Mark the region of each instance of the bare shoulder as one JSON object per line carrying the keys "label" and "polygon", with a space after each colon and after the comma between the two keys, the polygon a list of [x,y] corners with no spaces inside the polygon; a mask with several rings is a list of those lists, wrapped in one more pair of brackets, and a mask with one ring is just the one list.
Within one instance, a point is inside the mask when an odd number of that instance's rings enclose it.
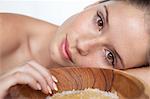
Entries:
{"label": "bare shoulder", "polygon": [[12,32],[17,34],[20,35],[24,34],[25,35],[34,33],[36,31],[37,34],[37,31],[49,31],[53,29],[58,27],[57,25],[50,23],[47,22],[39,19],[34,18],[29,16],[17,14],[7,13],[0,13],[0,28],[1,28],[0,32],[3,33],[5,32],[6,35],[6,31],[8,35],[8,32]]}
{"label": "bare shoulder", "polygon": [[0,42],[0,48],[3,48],[1,52],[1,53],[5,54],[3,53],[8,53],[8,51],[13,50],[14,50],[19,47],[22,43],[26,42],[27,38],[30,36],[35,36],[35,37],[41,34],[42,33],[46,33],[55,29],[54,28],[58,27],[57,26],[53,24],[40,20],[27,16],[15,14],[5,13],[1,13],[0,16],[0,39],[1,37]]}
{"label": "bare shoulder", "polygon": [[[41,42],[42,40],[40,41],[41,37],[43,38],[47,36],[50,32],[54,32],[57,28],[58,26],[44,21],[27,16],[23,15],[6,13],[0,13],[0,62],[3,62],[4,65],[10,68],[9,66],[14,66],[19,64],[20,63],[24,62],[28,58],[30,57],[28,48],[29,40],[33,39],[35,40],[34,42]],[[14,60],[15,62],[17,64],[14,64]],[[39,49],[41,49],[40,47]]]}

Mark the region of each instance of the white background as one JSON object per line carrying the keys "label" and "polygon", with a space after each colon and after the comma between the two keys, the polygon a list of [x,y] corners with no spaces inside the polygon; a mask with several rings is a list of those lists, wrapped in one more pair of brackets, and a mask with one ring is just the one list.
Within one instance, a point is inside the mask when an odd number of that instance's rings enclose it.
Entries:
{"label": "white background", "polygon": [[96,2],[98,0],[0,0],[0,13],[4,12],[17,13],[26,15],[41,19],[46,21],[60,25],[65,20],[69,17],[75,13],[76,13],[83,10],[84,8],[92,3]]}

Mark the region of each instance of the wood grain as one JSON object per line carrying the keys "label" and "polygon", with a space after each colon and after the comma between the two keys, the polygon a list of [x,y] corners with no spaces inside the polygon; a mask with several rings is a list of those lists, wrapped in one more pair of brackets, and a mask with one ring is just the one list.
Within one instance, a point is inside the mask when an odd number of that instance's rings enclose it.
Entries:
{"label": "wood grain", "polygon": [[[49,70],[58,80],[57,86],[58,85],[59,92],[66,90],[71,90],[76,89],[78,90],[88,88],[98,88],[105,91],[110,91],[114,90],[117,91],[117,92],[121,98],[122,99],[149,99],[148,95],[145,92],[145,88],[143,84],[138,80],[131,76],[130,76],[127,74],[117,70],[104,69],[96,68],[86,68],[70,67],[67,67],[63,68],[53,68]],[[39,91],[36,91],[25,85],[19,85],[12,87],[9,91],[9,93],[5,99],[43,99],[48,95],[46,95]],[[54,90],[53,93],[56,93]]]}

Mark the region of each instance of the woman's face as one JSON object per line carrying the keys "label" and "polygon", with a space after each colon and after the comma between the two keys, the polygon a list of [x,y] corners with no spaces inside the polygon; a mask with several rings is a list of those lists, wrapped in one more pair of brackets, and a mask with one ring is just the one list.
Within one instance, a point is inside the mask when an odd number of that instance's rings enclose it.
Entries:
{"label": "woman's face", "polygon": [[146,30],[144,22],[144,12],[130,5],[123,2],[106,2],[108,3],[96,4],[91,6],[87,8],[82,12],[75,15],[71,17],[62,24],[53,38],[51,42],[50,50],[50,54],[53,61],[54,61],[58,64],[65,66],[75,65],[76,66],[90,67],[115,68],[121,69],[130,68],[137,66],[140,66],[146,63],[146,53],[149,45],[148,44],[148,33],[146,33]]}

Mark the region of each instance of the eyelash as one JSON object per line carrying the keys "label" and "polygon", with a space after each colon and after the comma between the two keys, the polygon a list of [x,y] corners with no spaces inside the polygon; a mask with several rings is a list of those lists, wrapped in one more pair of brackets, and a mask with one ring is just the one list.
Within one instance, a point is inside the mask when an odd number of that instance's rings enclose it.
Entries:
{"label": "eyelash", "polygon": [[[105,57],[109,64],[111,64],[114,68],[115,64],[115,59],[116,59],[114,54],[110,51],[106,49],[105,50]],[[112,56],[107,56],[110,55]],[[110,58],[111,58],[111,59],[110,60]]]}
{"label": "eyelash", "polygon": [[100,11],[97,11],[97,16],[98,18],[96,20],[97,26],[99,27],[99,31],[101,31],[102,30],[104,26],[104,21],[105,23],[103,15]]}

